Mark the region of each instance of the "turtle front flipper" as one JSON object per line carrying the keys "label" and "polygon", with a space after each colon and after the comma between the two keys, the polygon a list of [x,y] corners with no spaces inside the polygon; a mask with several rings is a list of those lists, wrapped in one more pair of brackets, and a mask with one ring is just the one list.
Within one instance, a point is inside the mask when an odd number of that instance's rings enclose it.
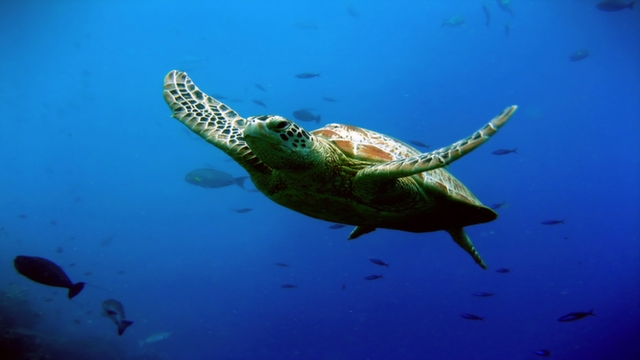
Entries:
{"label": "turtle front flipper", "polygon": [[173,112],[173,117],[177,119],[198,135],[230,156],[249,172],[266,172],[270,170],[255,156],[247,145],[242,135],[242,131],[246,126],[248,121],[240,116],[233,110],[226,105],[207,95],[197,88],[185,72],[174,70],[167,74],[164,80],[164,99]]}
{"label": "turtle front flipper", "polygon": [[484,269],[488,269],[486,265],[476,250],[473,244],[468,236],[462,227],[457,228],[449,229],[445,230],[450,234],[454,241],[468,253],[473,257],[474,261]]}
{"label": "turtle front flipper", "polygon": [[392,161],[369,166],[361,170],[356,177],[357,182],[362,181],[366,182],[370,181],[379,184],[385,180],[391,180],[412,175],[431,170],[443,167],[451,163],[472,151],[484,143],[502,127],[516,110],[518,106],[510,106],[500,114],[479,130],[472,135],[453,144],[436,150],[431,152]]}

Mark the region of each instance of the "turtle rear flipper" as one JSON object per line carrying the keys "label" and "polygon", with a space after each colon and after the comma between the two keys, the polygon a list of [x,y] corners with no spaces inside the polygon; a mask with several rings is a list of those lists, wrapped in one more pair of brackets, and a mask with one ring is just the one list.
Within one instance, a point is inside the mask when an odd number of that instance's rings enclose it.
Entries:
{"label": "turtle rear flipper", "polygon": [[389,180],[405,177],[443,167],[451,163],[472,151],[484,143],[502,127],[516,110],[518,106],[510,106],[483,127],[470,136],[451,145],[436,150],[431,152],[392,161],[369,166],[360,171],[355,178],[356,182],[368,182],[379,183],[380,181]]}
{"label": "turtle rear flipper", "polygon": [[462,227],[458,228],[448,229],[446,231],[450,234],[454,241],[468,253],[473,257],[474,261],[484,269],[488,269],[486,265],[476,250],[470,239]]}

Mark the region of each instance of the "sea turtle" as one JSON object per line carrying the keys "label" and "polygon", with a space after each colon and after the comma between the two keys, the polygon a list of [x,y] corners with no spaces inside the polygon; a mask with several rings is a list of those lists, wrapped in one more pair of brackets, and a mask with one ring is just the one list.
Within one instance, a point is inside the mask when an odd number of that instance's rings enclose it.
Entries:
{"label": "sea turtle", "polygon": [[331,222],[357,226],[348,237],[353,239],[379,228],[416,232],[447,231],[456,243],[469,253],[482,268],[486,267],[464,230],[464,226],[488,222],[496,219],[497,213],[485,206],[461,183],[448,172],[444,167],[486,142],[512,115],[517,106],[509,107],[474,134],[451,145],[426,153],[422,153],[405,143],[386,135],[351,125],[330,124],[309,133],[292,121],[277,115],[254,116],[244,119],[228,106],[200,91],[186,73],[173,70],[164,79],[164,98],[176,118],[194,132],[230,156],[247,171],[256,187],[269,198],[279,204],[306,215]]}

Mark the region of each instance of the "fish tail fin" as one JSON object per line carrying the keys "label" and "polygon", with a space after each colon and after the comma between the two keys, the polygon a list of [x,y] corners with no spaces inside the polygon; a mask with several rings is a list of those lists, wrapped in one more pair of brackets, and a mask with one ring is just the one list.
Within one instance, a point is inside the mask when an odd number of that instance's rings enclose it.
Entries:
{"label": "fish tail fin", "polygon": [[592,309],[588,312],[586,313],[591,316],[597,316],[593,313],[594,309]]}
{"label": "fish tail fin", "polygon": [[565,219],[564,219],[560,221],[561,224],[566,225],[565,221],[567,220]]}
{"label": "fish tail fin", "polygon": [[72,285],[69,289],[68,294],[68,298],[70,299],[74,297],[80,293],[83,289],[85,285],[85,283],[83,282],[79,282],[77,283]]}
{"label": "fish tail fin", "polygon": [[636,1],[629,3],[628,6],[630,10],[632,10],[634,6],[635,2]]}
{"label": "fish tail fin", "polygon": [[119,323],[118,328],[118,335],[121,336],[127,328],[133,324],[133,321],[123,320]]}
{"label": "fish tail fin", "polygon": [[245,176],[241,176],[243,177],[238,177],[233,179],[233,182],[238,186],[245,190],[247,190],[244,186],[244,184],[245,180],[249,177]]}
{"label": "fish tail fin", "polygon": [[511,151],[514,153],[518,153],[517,150],[517,148],[515,148]]}
{"label": "fish tail fin", "polygon": [[317,122],[315,123],[320,123],[321,119],[321,115],[317,115],[315,121]]}

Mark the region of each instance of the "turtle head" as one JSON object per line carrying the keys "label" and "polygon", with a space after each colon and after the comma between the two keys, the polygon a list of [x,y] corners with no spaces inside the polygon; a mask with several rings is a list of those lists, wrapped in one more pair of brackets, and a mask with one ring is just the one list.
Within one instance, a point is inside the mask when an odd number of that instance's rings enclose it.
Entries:
{"label": "turtle head", "polygon": [[247,118],[248,124],[243,131],[243,135],[244,139],[255,155],[263,162],[271,168],[282,170],[289,169],[299,169],[311,166],[314,162],[313,151],[317,141],[314,137],[297,124],[283,117],[275,115],[261,115]]}

